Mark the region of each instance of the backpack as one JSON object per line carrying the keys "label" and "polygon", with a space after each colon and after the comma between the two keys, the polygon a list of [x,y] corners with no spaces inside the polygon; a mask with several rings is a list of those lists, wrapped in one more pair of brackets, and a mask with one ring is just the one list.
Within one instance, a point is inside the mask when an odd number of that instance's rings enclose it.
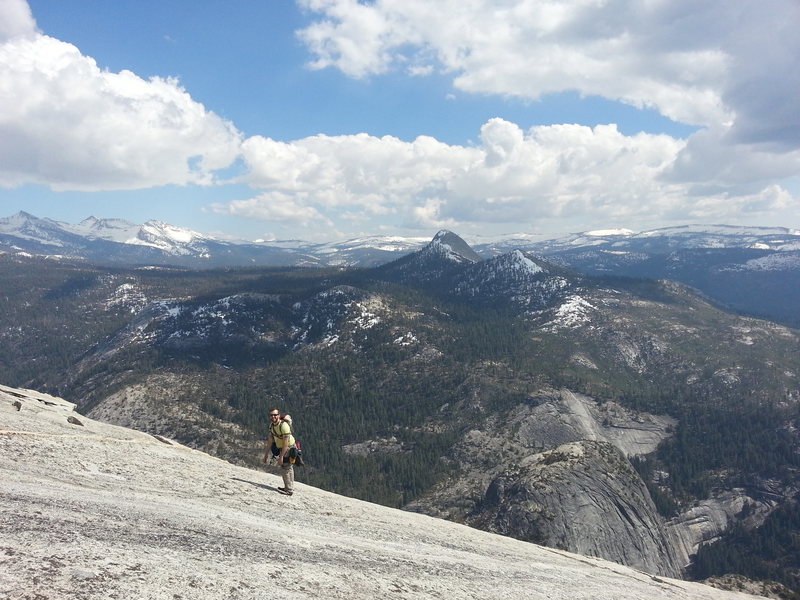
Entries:
{"label": "backpack", "polygon": [[[283,461],[292,464],[296,464],[299,466],[305,466],[302,459],[301,444],[299,440],[295,436],[295,442],[294,446],[290,448]],[[282,414],[278,422],[287,424],[290,428],[290,432],[293,436],[294,434],[292,427],[292,417],[287,414]],[[280,450],[275,443],[274,438],[273,426],[270,424],[270,433],[273,435],[272,454],[276,457],[280,454]]]}

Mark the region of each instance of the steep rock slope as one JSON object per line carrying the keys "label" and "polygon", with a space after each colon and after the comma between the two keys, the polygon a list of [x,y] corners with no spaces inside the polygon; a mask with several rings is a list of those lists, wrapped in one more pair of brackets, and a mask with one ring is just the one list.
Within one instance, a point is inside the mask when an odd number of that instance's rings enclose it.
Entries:
{"label": "steep rock slope", "polygon": [[513,471],[504,473],[491,482],[481,505],[473,516],[468,516],[467,522],[487,530],[564,549],[569,548],[583,555],[600,556],[650,572],[675,577],[680,576],[679,560],[669,540],[662,522],[641,479],[615,447],[603,442],[580,441],[564,445],[540,454],[525,457]]}
{"label": "steep rock slope", "polygon": [[457,456],[461,466],[459,480],[446,482],[424,497],[410,504],[410,509],[469,523],[480,528],[525,540],[617,561],[656,574],[679,576],[686,561],[675,545],[644,484],[625,457],[651,453],[675,423],[674,419],[628,410],[614,403],[600,405],[588,397],[565,390],[553,390],[530,399],[528,404],[517,406],[504,420],[492,419],[465,435],[457,447]]}
{"label": "steep rock slope", "polygon": [[47,598],[51,600],[125,598],[255,599],[274,595],[279,588],[284,597],[346,599],[390,596],[400,598],[573,598],[719,600],[754,597],[692,583],[656,577],[609,562],[545,548],[447,522],[340,497],[301,484],[291,499],[275,493],[278,477],[237,467],[164,439],[73,415],[72,404],[51,396],[0,386],[0,450],[11,459],[1,462],[0,591],[4,598]]}

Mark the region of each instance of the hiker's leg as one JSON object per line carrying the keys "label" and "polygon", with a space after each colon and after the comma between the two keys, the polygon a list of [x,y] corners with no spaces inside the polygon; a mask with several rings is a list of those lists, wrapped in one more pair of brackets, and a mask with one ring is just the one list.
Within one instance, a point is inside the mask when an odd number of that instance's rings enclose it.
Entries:
{"label": "hiker's leg", "polygon": [[282,476],[284,484],[284,488],[288,491],[293,491],[294,477],[294,469],[292,464],[282,465]]}

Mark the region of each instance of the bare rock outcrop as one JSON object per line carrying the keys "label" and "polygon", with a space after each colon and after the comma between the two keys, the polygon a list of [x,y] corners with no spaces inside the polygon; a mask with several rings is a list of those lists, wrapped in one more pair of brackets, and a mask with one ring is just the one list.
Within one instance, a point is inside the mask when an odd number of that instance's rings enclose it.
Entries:
{"label": "bare rock outcrop", "polygon": [[518,467],[499,476],[489,485],[482,505],[466,521],[480,528],[521,539],[577,552],[584,555],[601,557],[632,566],[653,574],[679,576],[681,571],[680,557],[675,553],[659,516],[642,480],[617,448],[606,442],[582,441],[572,443],[526,458]]}
{"label": "bare rock outcrop", "polygon": [[669,437],[677,421],[665,415],[656,415],[630,410],[615,402],[599,403],[590,397],[564,389],[546,392],[532,397],[529,404],[517,406],[510,416],[510,432],[514,441],[527,447],[546,449],[574,441],[585,440],[607,441],[617,447],[627,456],[643,455],[654,451],[660,442]]}
{"label": "bare rock outcrop", "polygon": [[740,523],[747,528],[759,527],[769,515],[788,498],[794,496],[798,490],[794,488],[785,489],[779,482],[766,480],[747,488],[737,488],[720,491],[712,497],[699,502],[694,506],[668,521],[667,526],[674,541],[675,548],[684,564],[688,564],[691,556],[695,554],[701,546],[716,542],[730,527],[732,523]]}
{"label": "bare rock outcrop", "polygon": [[633,411],[613,402],[599,403],[587,396],[563,389],[543,391],[513,409],[504,418],[488,418],[480,429],[471,430],[464,435],[455,452],[461,473],[405,508],[458,521],[514,537],[576,552],[601,557],[639,568],[654,574],[679,575],[686,562],[657,512],[645,485],[626,457],[650,453],[669,435],[676,422],[673,418]]}

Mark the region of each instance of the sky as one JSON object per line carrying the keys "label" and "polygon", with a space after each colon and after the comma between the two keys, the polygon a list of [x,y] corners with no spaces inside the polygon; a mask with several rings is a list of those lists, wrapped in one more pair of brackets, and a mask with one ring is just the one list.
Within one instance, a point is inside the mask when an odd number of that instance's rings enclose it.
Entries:
{"label": "sky", "polygon": [[368,235],[432,236],[442,228],[467,236],[497,236],[520,233],[553,237],[570,232],[620,228],[638,230],[697,223],[800,227],[800,2],[796,0],[527,0],[193,0],[0,0],[0,218],[22,211],[74,224],[90,216],[126,219],[138,224],[154,219],[226,239],[335,241]]}

